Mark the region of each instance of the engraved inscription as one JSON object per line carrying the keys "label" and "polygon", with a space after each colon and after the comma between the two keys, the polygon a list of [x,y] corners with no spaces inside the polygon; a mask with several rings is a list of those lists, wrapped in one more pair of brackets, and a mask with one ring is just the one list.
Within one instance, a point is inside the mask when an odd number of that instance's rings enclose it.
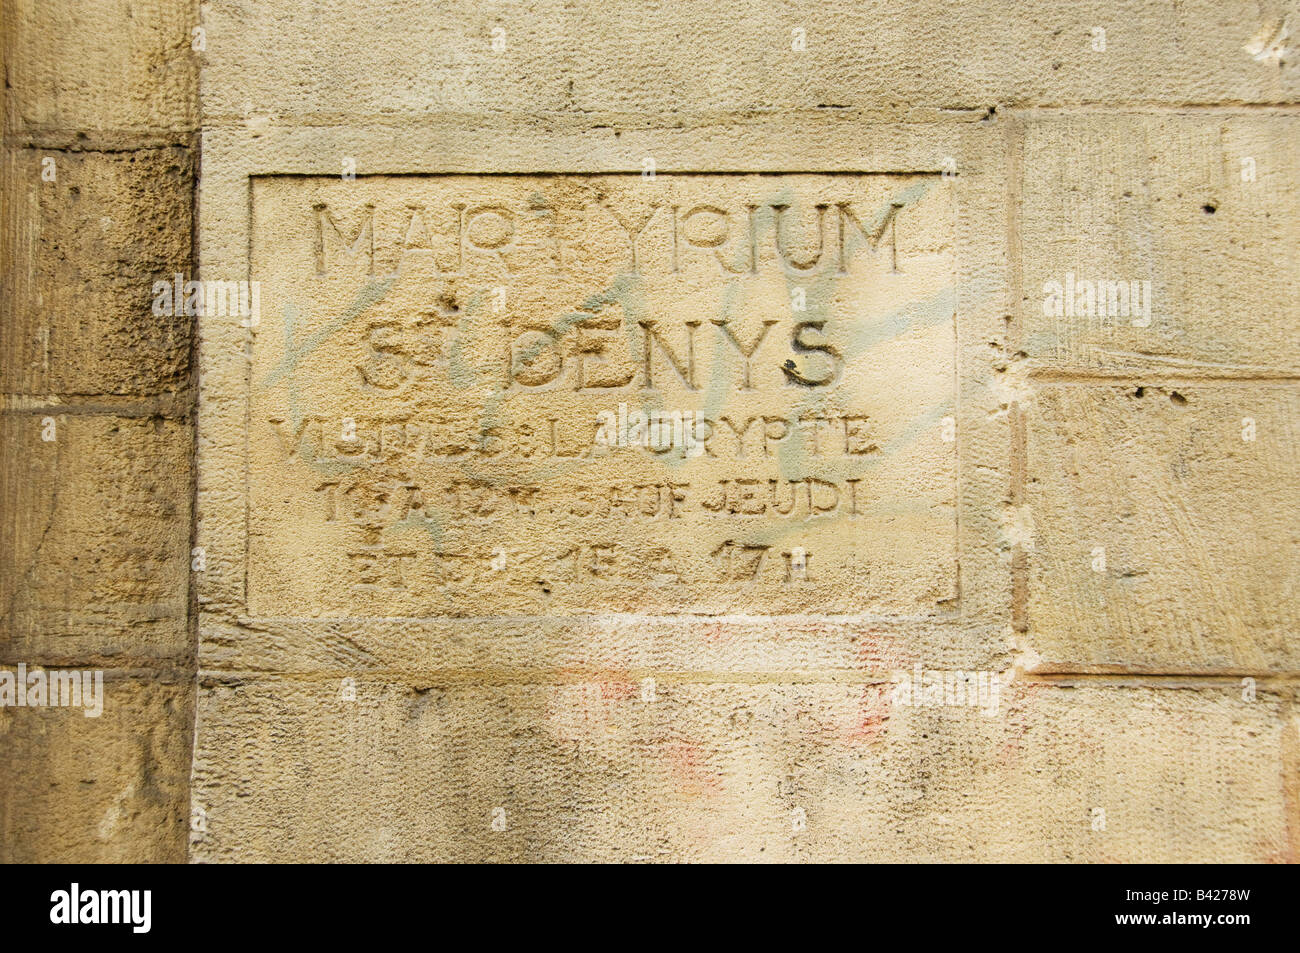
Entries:
{"label": "engraved inscription", "polygon": [[252,275],[262,287],[262,323],[251,331],[248,419],[249,610],[267,616],[560,615],[597,612],[938,613],[952,609],[956,591],[956,443],[942,429],[955,409],[955,301],[951,198],[935,176],[844,174],[640,175],[265,177],[253,180]]}

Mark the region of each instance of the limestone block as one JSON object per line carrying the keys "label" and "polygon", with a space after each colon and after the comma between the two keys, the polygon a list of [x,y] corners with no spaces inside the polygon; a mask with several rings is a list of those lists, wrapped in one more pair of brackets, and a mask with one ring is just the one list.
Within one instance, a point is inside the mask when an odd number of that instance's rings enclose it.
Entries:
{"label": "limestone block", "polygon": [[436,17],[418,0],[341,10],[324,17],[316,4],[294,0],[273,4],[248,1],[210,5],[204,16],[209,43],[203,113],[211,123],[277,120],[321,125],[455,113],[464,115],[568,113],[626,116],[714,117],[753,109],[836,113],[859,108],[902,114],[912,109],[983,109],[1000,104],[1024,105],[1279,102],[1295,96],[1299,83],[1294,59],[1272,52],[1287,45],[1283,10],[1267,12],[1247,0],[1155,0],[1123,6],[1080,0],[1028,12],[1017,0],[956,4],[934,0],[832,4],[812,8],[752,1],[729,5],[724,17],[708,2],[649,4],[632,0],[595,4],[495,2],[440,8]]}
{"label": "limestone block", "polygon": [[70,412],[48,406],[36,408],[9,407],[2,418],[5,466],[0,469],[0,492],[5,518],[0,546],[5,555],[1,577],[4,632],[0,652],[6,662],[61,661],[73,664],[94,660],[144,658],[179,658],[189,654],[187,626],[190,535],[189,460],[194,448],[187,423],[158,416],[130,417]]}
{"label": "limestone block", "polygon": [[4,0],[4,56],[6,67],[7,130],[14,133],[75,131],[98,134],[146,133],[171,134],[192,129],[196,123],[198,58],[193,29],[199,25],[197,4],[172,0]]}
{"label": "limestone block", "polygon": [[1236,682],[1162,688],[1097,684],[1023,684],[1007,688],[993,707],[924,707],[891,702],[888,684],[701,683],[661,679],[652,690],[619,678],[551,684],[448,684],[433,674],[422,679],[361,679],[351,695],[339,680],[211,677],[201,687],[193,803],[206,817],[206,832],[191,835],[192,857],[205,861],[864,861],[1276,861],[1294,858],[1283,781],[1284,699],[1263,689],[1248,703]]}
{"label": "limestone block", "polygon": [[[0,384],[7,393],[82,395],[151,395],[178,392],[187,387],[193,316],[154,312],[154,281],[173,282],[176,272],[191,278],[193,168],[189,151],[179,147],[113,152],[85,152],[33,149],[12,149],[5,154],[4,298],[0,311],[7,332]],[[43,177],[52,168],[53,181]]]}
{"label": "limestone block", "polygon": [[1120,373],[1131,370],[1206,376],[1295,375],[1300,365],[1300,328],[1295,319],[1294,276],[1300,266],[1300,243],[1294,223],[1300,215],[1300,124],[1294,114],[1255,111],[1166,114],[1065,113],[1038,115],[1025,121],[1018,234],[1021,249],[1022,333],[1019,345],[1042,373]]}
{"label": "limestone block", "polygon": [[1300,396],[1294,384],[1245,382],[1113,386],[1064,384],[1041,387],[1027,408],[1027,505],[1033,530],[1029,580],[1030,640],[1044,670],[1181,672],[1222,671],[1296,671],[1300,657],[1295,635],[1300,621],[1300,530],[1295,501],[1300,472],[1297,444]]}
{"label": "limestone block", "polygon": [[108,672],[103,677],[103,713],[89,718],[78,707],[0,708],[0,857],[6,863],[175,863],[185,861],[188,820],[189,749],[192,720],[192,686],[184,675],[165,671]]}

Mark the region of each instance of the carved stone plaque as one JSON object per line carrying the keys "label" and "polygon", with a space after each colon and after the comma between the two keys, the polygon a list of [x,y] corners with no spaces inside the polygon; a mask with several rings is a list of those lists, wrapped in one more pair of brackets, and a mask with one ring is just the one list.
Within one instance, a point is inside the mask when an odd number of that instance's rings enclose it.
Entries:
{"label": "carved stone plaque", "polygon": [[251,279],[258,284],[249,376],[247,445],[248,607],[255,616],[405,617],[630,613],[881,613],[912,616],[943,615],[956,599],[956,375],[953,207],[937,176],[864,174],[491,175],[254,178],[252,194]]}

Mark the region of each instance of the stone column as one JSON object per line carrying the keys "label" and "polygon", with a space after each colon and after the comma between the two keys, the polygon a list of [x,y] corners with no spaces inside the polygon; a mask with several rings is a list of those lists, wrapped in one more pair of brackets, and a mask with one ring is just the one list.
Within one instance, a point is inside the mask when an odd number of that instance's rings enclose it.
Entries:
{"label": "stone column", "polygon": [[153,281],[193,272],[194,188],[197,165],[197,4],[183,0],[4,0],[3,9],[4,109],[0,327],[0,668],[41,673],[103,671],[102,713],[95,717],[85,706],[0,707],[0,861],[159,862],[185,860],[195,660],[189,580],[193,505],[193,317],[153,313]]}

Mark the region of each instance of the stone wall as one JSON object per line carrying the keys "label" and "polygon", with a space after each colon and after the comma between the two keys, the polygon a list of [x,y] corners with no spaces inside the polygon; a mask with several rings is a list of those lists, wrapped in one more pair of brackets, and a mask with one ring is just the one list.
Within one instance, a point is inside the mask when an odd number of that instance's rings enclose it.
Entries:
{"label": "stone wall", "polygon": [[370,7],[253,1],[212,4],[7,4],[5,25],[4,664],[106,670],[105,714],[0,708],[8,762],[0,808],[4,858],[175,860],[814,860],[1293,861],[1300,847],[1297,603],[1300,335],[1295,302],[1300,12],[1281,2],[909,3],[396,3]]}

